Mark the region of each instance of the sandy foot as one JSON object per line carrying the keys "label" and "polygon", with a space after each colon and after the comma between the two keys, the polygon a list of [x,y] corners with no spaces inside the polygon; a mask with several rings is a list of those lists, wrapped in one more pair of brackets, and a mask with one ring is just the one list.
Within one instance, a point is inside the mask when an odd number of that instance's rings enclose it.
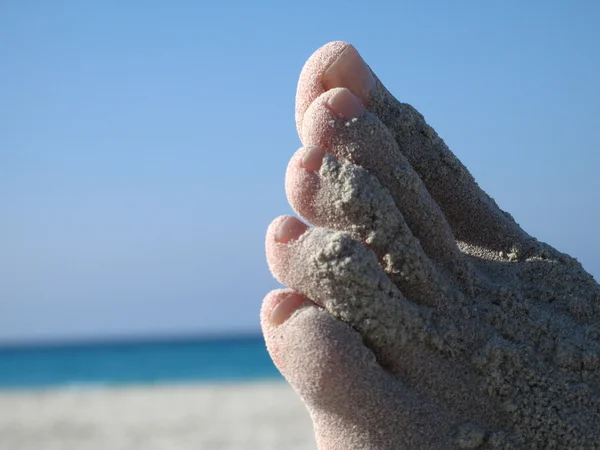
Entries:
{"label": "sandy foot", "polygon": [[271,292],[263,302],[262,323],[271,357],[307,405],[314,423],[317,442],[321,449],[488,448],[600,448],[600,287],[576,260],[531,237],[477,185],[472,176],[415,109],[394,99],[350,45],[336,42],[319,49],[304,66],[298,88],[296,118],[303,147],[291,160],[286,177],[288,199],[300,216],[317,227],[309,228],[293,218],[278,217],[267,230],[267,260],[276,279],[292,289]]}

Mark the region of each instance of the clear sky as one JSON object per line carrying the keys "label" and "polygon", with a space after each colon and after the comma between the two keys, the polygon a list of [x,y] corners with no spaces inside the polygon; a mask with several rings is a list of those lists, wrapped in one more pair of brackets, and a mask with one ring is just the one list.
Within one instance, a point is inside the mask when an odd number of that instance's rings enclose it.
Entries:
{"label": "clear sky", "polygon": [[600,279],[600,82],[600,1],[417,2],[235,1],[206,2],[198,1],[6,1],[0,2],[0,340],[241,332],[258,331],[258,313],[263,294],[278,286],[269,274],[264,255],[264,232],[275,216],[290,213],[283,187],[285,166],[300,144],[294,126],[294,96],[299,70],[313,51],[330,40],[345,40],[354,44],[395,96],[417,107],[491,195],[531,234],[578,258],[590,272]]}

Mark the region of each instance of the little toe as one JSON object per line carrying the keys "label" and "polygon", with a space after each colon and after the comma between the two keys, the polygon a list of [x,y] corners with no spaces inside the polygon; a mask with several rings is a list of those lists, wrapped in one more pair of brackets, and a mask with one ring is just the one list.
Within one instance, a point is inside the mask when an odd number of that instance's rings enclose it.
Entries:
{"label": "little toe", "polygon": [[[451,432],[438,407],[423,401],[402,383],[380,367],[373,353],[363,344],[361,336],[349,326],[332,317],[307,298],[291,289],[270,292],[265,299],[261,311],[261,324],[268,351],[279,370],[305,403],[313,420],[317,444],[320,449],[367,449],[382,450],[404,448],[447,448]],[[430,420],[438,414],[440,420]]]}
{"label": "little toe", "polygon": [[332,156],[319,147],[301,148],[292,158],[288,166],[286,176],[286,191],[290,204],[301,217],[316,226],[349,233],[355,239],[374,251],[384,271],[405,296],[415,302],[433,306],[443,299],[444,283],[435,266],[422,249],[420,243],[413,235],[389,193],[370,172],[360,166],[347,162],[339,162]]}
{"label": "little toe", "polygon": [[[504,420],[486,395],[479,380],[464,372],[463,341],[447,346],[455,331],[452,325],[428,308],[412,304],[392,289],[388,290],[382,280],[377,282],[357,249],[351,250],[351,244],[340,233],[316,228],[309,229],[286,244],[274,243],[288,250],[288,255],[267,248],[269,254],[288,259],[287,263],[278,265],[283,272],[273,274],[281,281],[291,285],[295,290],[274,291],[265,300],[261,314],[261,321],[268,349],[276,365],[304,400],[310,410],[319,442],[341,442],[331,440],[341,435],[355,436],[352,431],[368,435],[368,441],[322,448],[455,448],[454,438],[457,426],[476,417],[476,421],[496,427]],[[387,439],[379,441],[368,433],[380,429]],[[478,339],[478,329],[471,329],[463,337]],[[361,417],[371,417],[383,411],[374,423],[364,421]],[[451,360],[445,356],[451,348],[456,353]],[[274,223],[281,225],[289,221],[284,216]],[[312,249],[314,258],[308,259],[306,249]],[[274,240],[278,226],[268,233]],[[306,296],[296,283],[312,293]],[[380,442],[390,442],[391,446],[378,446]],[[391,420],[389,436],[386,420]],[[429,439],[426,443],[418,440],[425,436]],[[365,446],[363,442],[371,442],[372,446]]]}
{"label": "little toe", "polygon": [[368,378],[369,374],[380,370],[373,353],[363,345],[360,335],[346,324],[333,318],[308,298],[291,289],[282,289],[270,292],[263,302],[261,313],[261,325],[268,350],[276,366],[302,397],[309,406],[319,406],[332,400],[328,397],[342,395],[346,392],[349,380],[345,379],[355,371],[353,383],[367,381],[362,378]]}

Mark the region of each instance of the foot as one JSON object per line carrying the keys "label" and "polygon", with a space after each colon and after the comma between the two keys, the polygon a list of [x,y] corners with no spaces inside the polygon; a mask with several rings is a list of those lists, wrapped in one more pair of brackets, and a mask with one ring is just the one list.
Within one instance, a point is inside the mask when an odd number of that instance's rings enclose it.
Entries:
{"label": "foot", "polygon": [[275,364],[303,399],[313,420],[319,449],[594,448],[600,447],[600,287],[576,260],[529,236],[479,188],[471,175],[415,109],[394,99],[351,46],[337,41],[321,48],[309,59],[300,76],[296,105],[296,120],[303,147],[292,158],[285,177],[288,200],[301,217],[316,227],[310,228],[293,217],[280,217],[270,225],[266,238],[267,258],[274,277],[291,288],[269,293],[262,306],[261,321],[267,345]]}

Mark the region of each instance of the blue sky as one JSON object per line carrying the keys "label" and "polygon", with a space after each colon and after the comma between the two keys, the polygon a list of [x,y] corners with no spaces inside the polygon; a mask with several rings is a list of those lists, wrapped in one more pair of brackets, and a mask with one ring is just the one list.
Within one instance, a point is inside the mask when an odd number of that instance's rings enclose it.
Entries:
{"label": "blue sky", "polygon": [[227,2],[161,1],[134,2],[20,1],[1,2],[0,10],[0,340],[242,332],[258,331],[258,312],[263,295],[277,285],[268,272],[264,256],[264,231],[274,216],[290,213],[283,187],[285,166],[299,145],[293,114],[296,79],[305,60],[320,46],[333,39],[352,42],[392,92],[420,110],[487,191],[533,235],[578,258],[595,277],[600,278],[600,179],[599,175],[600,78],[600,3],[592,1],[560,2],[395,2]]}

